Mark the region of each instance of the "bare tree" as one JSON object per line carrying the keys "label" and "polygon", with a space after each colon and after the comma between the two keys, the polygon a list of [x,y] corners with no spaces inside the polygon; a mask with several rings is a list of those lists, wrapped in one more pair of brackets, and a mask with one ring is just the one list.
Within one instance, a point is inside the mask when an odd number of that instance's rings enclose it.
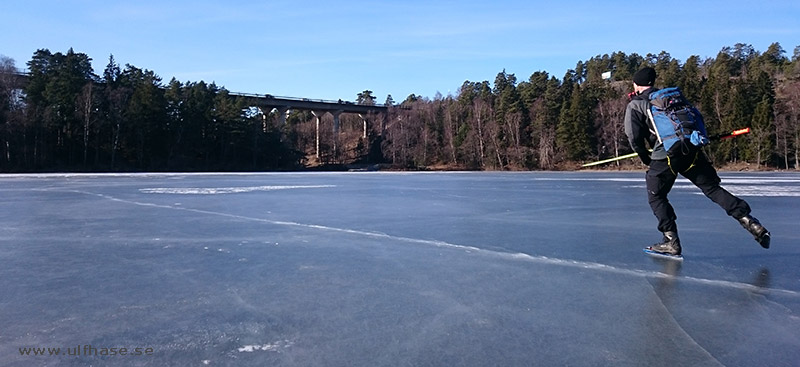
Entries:
{"label": "bare tree", "polygon": [[790,119],[788,115],[782,114],[776,109],[775,124],[775,134],[776,144],[775,151],[778,157],[782,159],[783,167],[789,169],[789,141],[788,139],[790,135],[789,131]]}
{"label": "bare tree", "polygon": [[556,161],[555,129],[541,129],[539,136],[539,143],[538,147],[539,163],[540,167],[544,169],[554,169]]}
{"label": "bare tree", "polygon": [[83,88],[81,93],[77,96],[76,103],[76,112],[83,123],[83,165],[86,166],[90,136],[91,126],[94,120],[95,110],[95,102],[94,83],[89,81]]}
{"label": "bare tree", "polygon": [[524,167],[525,151],[522,145],[521,136],[522,130],[521,126],[522,120],[522,115],[519,111],[505,114],[504,121],[503,132],[507,140],[509,147],[507,154],[507,158],[508,164],[520,168]]}
{"label": "bare tree", "polygon": [[[597,135],[597,150],[601,157],[605,154],[619,157],[622,147],[626,145],[626,139],[624,129],[624,115],[627,102],[626,97],[622,97],[600,101],[596,108],[596,117],[595,122]],[[619,160],[615,164],[620,165]]]}
{"label": "bare tree", "polygon": [[479,163],[482,169],[486,167],[486,138],[487,136],[485,126],[487,122],[492,120],[492,108],[489,102],[481,98],[476,98],[473,102],[473,114],[472,112],[473,119],[472,123],[475,128],[477,140],[478,140],[478,151]]}
{"label": "bare tree", "polygon": [[556,158],[556,137],[553,119],[547,108],[545,98],[539,98],[534,102],[530,108],[529,113],[533,122],[531,129],[531,137],[534,142],[532,147],[538,160],[538,164],[539,168],[547,170],[555,168]]}
{"label": "bare tree", "polygon": [[12,133],[11,124],[12,120],[11,115],[13,113],[15,102],[15,90],[17,90],[15,83],[15,73],[17,73],[14,60],[0,54],[0,124],[2,124],[2,130],[0,130],[0,134],[2,134],[2,149],[4,152],[3,157],[8,164],[11,160],[11,137]]}
{"label": "bare tree", "polygon": [[455,146],[456,137],[459,127],[458,122],[454,119],[453,112],[455,105],[451,103],[449,106],[444,106],[445,111],[444,122],[444,139],[446,140],[447,150],[447,155],[451,164],[458,165],[457,153],[456,144]]}
{"label": "bare tree", "polygon": [[392,163],[404,166],[412,166],[414,164],[414,153],[412,150],[418,144],[418,140],[415,117],[411,113],[413,109],[397,109],[392,111],[389,115],[389,120],[386,126],[386,138],[384,142],[384,149],[390,153]]}
{"label": "bare tree", "polygon": [[776,140],[783,142],[783,150],[784,164],[789,168],[789,151],[793,146],[794,152],[794,166],[796,170],[800,170],[800,80],[788,80],[777,89],[776,98],[775,121],[776,119]]}

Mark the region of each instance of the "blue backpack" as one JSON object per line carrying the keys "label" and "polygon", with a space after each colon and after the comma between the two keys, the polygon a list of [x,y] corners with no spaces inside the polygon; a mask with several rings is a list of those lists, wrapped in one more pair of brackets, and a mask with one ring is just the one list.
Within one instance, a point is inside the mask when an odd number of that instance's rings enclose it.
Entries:
{"label": "blue backpack", "polygon": [[678,148],[672,149],[677,146],[686,155],[692,146],[701,147],[710,144],[702,116],[698,110],[690,104],[677,87],[659,89],[649,94],[650,107],[648,111],[658,140],[670,156],[679,152]]}

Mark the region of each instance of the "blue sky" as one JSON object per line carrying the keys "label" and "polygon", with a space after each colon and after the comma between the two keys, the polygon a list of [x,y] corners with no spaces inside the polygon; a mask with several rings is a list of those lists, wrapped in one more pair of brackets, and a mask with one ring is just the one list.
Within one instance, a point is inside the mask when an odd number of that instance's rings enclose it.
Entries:
{"label": "blue sky", "polygon": [[37,49],[45,48],[53,52],[66,52],[70,47],[91,57],[96,72],[101,73],[112,53],[119,64],[152,70],[167,83],[173,76],[182,82],[203,80],[239,92],[333,100],[355,100],[358,92],[369,89],[381,104],[389,93],[398,102],[413,94],[431,98],[438,94],[455,94],[464,81],[491,81],[504,69],[524,82],[535,71],[545,71],[559,78],[580,61],[599,55],[617,52],[645,54],[666,51],[683,62],[690,56],[715,57],[722,48],[744,42],[762,53],[772,42],[779,42],[790,59],[800,42],[800,1],[690,1],[678,0],[663,2],[607,1],[399,1],[240,1],[170,0],[107,1],[5,1],[2,7],[0,54],[14,59],[21,70]]}

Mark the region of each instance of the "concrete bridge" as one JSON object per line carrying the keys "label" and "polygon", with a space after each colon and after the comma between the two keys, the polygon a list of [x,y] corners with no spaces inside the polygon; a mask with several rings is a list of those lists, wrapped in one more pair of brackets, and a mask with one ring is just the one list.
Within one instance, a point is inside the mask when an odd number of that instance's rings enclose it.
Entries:
{"label": "concrete bridge", "polygon": [[310,110],[315,117],[316,127],[315,147],[316,157],[320,158],[320,120],[326,113],[330,113],[333,118],[334,152],[337,148],[340,119],[342,113],[355,113],[362,119],[363,125],[362,138],[367,138],[368,126],[367,115],[376,113],[380,115],[382,127],[388,107],[380,105],[363,105],[348,101],[330,101],[304,98],[282,97],[276,97],[268,94],[262,95],[230,92],[230,96],[242,97],[249,106],[257,107],[266,113],[275,109],[278,113],[279,123],[282,125],[286,123],[286,119],[290,110]]}

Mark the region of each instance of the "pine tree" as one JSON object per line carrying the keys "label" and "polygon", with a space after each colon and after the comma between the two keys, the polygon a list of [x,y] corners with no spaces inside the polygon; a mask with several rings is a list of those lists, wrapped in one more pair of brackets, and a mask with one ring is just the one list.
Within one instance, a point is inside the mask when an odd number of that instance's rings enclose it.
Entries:
{"label": "pine tree", "polygon": [[120,84],[130,93],[128,97],[122,124],[124,128],[120,135],[119,147],[123,158],[132,163],[139,169],[153,169],[155,155],[167,145],[163,143],[166,114],[166,105],[160,83],[160,79],[154,72],[137,68],[127,64],[125,69],[120,76]]}
{"label": "pine tree", "polygon": [[49,50],[43,49],[36,52],[28,65],[30,72],[29,83],[25,91],[28,104],[38,124],[35,144],[41,149],[34,149],[38,156],[34,160],[40,164],[48,165],[71,166],[78,163],[78,153],[83,145],[83,125],[77,112],[76,103],[86,84],[95,82],[90,58],[82,53],[77,53],[71,48],[66,54],[58,53],[52,54]]}
{"label": "pine tree", "polygon": [[665,51],[663,51],[656,56],[653,56],[654,62],[654,67],[658,76],[658,83],[663,87],[670,87],[679,85],[680,79],[681,68],[678,60],[673,59],[670,54]]}
{"label": "pine tree", "polygon": [[753,149],[755,153],[754,159],[758,168],[763,163],[768,162],[774,149],[772,110],[772,104],[768,98],[763,98],[756,106],[753,114],[752,127],[752,135]]}
{"label": "pine tree", "polygon": [[563,109],[557,130],[557,139],[558,145],[563,151],[567,159],[577,161],[585,159],[591,151],[591,145],[589,135],[589,127],[591,124],[591,109],[580,85],[576,85],[573,91],[567,108]]}
{"label": "pine tree", "polygon": [[357,98],[356,103],[360,105],[375,105],[375,98],[372,94],[374,93],[370,90],[365,90],[362,92],[357,94]]}
{"label": "pine tree", "polygon": [[690,56],[686,61],[682,69],[680,81],[678,84],[686,98],[693,103],[700,104],[701,100],[701,93],[704,81],[700,67],[700,61],[698,56]]}

